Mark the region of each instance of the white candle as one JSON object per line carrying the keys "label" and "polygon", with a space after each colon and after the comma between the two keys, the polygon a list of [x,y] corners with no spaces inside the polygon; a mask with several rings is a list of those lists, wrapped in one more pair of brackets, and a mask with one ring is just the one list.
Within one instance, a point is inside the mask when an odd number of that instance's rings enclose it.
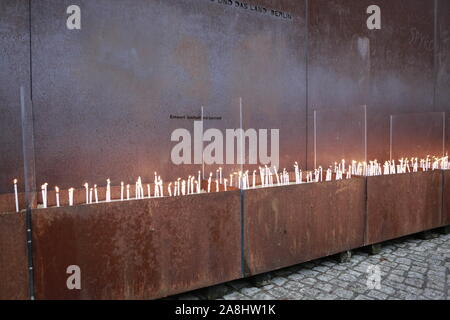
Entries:
{"label": "white candle", "polygon": [[252,183],[254,189],[256,186],[256,169],[255,171],[254,169],[253,174],[252,181],[253,179]]}
{"label": "white candle", "polygon": [[89,204],[89,187],[87,181],[84,185],[86,193],[86,204]]}
{"label": "white candle", "polygon": [[47,208],[47,187],[48,183],[46,183],[41,186],[43,201],[43,207],[46,208]]}
{"label": "white candle", "polygon": [[170,197],[172,197],[172,191],[171,190],[172,182],[170,182],[168,186],[168,192]]}
{"label": "white candle", "polygon": [[181,189],[182,195],[185,195],[186,189],[186,184],[185,180],[182,180],[182,181],[181,185],[182,183]]}
{"label": "white candle", "polygon": [[219,181],[217,178],[215,182],[216,182],[216,192],[219,192]]}
{"label": "white candle", "polygon": [[159,181],[159,185],[161,197],[164,197],[163,184],[163,182],[161,178],[160,177],[159,175],[158,177]]}
{"label": "white candle", "polygon": [[219,167],[219,183],[222,184],[222,169],[223,168]]}
{"label": "white candle", "polygon": [[95,200],[97,204],[98,202],[98,195],[97,186],[98,185],[94,184],[94,188]]}
{"label": "white candle", "polygon": [[227,179],[224,179],[224,190],[227,191]]}
{"label": "white candle", "polygon": [[211,186],[212,173],[210,173],[210,175],[208,179],[208,183],[207,190],[208,194],[210,192]]}
{"label": "white candle", "polygon": [[198,178],[197,182],[200,183],[201,179],[201,173],[202,172],[198,171]]}
{"label": "white candle", "polygon": [[74,188],[70,188],[68,191],[69,195],[69,206],[73,206],[73,196]]}
{"label": "white candle", "polygon": [[121,201],[125,200],[124,199],[124,183],[122,180],[121,185]]}
{"label": "white candle", "polygon": [[191,188],[191,186],[190,188],[191,184],[190,182],[191,180],[191,176],[189,175],[187,182],[187,193],[189,196]]}
{"label": "white candle", "polygon": [[106,197],[106,201],[109,202],[111,201],[111,195],[110,184],[110,180],[108,177],[107,182]]}
{"label": "white candle", "polygon": [[15,200],[16,212],[19,212],[19,203],[18,196],[17,181],[19,180],[15,179],[14,180],[14,186]]}
{"label": "white candle", "polygon": [[56,206],[59,207],[60,207],[60,202],[59,193],[59,189],[56,185],[55,189],[56,195]]}
{"label": "white candle", "polygon": [[128,183],[126,187],[127,191],[127,200],[130,200],[130,186]]}
{"label": "white candle", "polygon": [[92,199],[93,189],[91,186],[89,193],[89,203],[92,203]]}

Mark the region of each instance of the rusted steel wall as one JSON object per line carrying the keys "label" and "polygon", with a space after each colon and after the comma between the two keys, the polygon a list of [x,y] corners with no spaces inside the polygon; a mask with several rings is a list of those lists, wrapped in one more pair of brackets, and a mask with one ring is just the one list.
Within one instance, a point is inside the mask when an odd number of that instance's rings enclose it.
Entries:
{"label": "rusted steel wall", "polygon": [[28,284],[28,268],[26,242],[25,217],[25,212],[18,213],[0,213],[0,300],[11,299],[29,299]]}
{"label": "rusted steel wall", "polygon": [[[346,113],[348,108],[363,105],[367,105],[367,159],[389,159],[389,115],[417,112],[443,111],[443,105],[434,104],[435,75],[440,74],[441,101],[446,101],[445,97],[448,86],[446,64],[442,63],[435,68],[434,27],[435,1],[409,0],[392,1],[388,0],[309,0],[309,7],[308,98],[308,168],[313,166],[313,110],[343,110],[335,118],[335,122],[322,130],[337,134],[346,127],[355,125]],[[381,8],[381,30],[368,30],[366,23],[368,16],[365,9],[374,4]],[[360,144],[361,137],[355,136],[340,142],[346,149],[349,145]],[[329,139],[329,161],[336,162],[334,140]],[[448,29],[448,13],[442,13],[439,8],[439,13],[442,29]],[[442,48],[441,57],[448,57],[448,46]],[[441,4],[443,9],[449,4]]]}
{"label": "rusted steel wall", "polygon": [[361,178],[322,183],[306,184],[248,190],[244,191],[244,241],[245,271],[246,275],[252,275],[277,269],[362,246],[364,241],[365,187],[365,181]]}
{"label": "rusted steel wall", "polygon": [[372,177],[367,177],[367,214],[366,237],[365,244],[371,244],[380,242],[418,232],[435,228],[441,226],[442,202],[442,191],[443,175],[441,170],[412,173]]}
{"label": "rusted steel wall", "polygon": [[[37,299],[143,299],[156,298],[236,279],[241,277],[241,261],[240,194],[238,190],[224,193],[215,193],[185,197],[137,200],[126,202],[114,202],[95,205],[33,210],[33,229],[36,295]],[[81,270],[81,290],[68,290],[66,283],[68,276],[65,271],[69,265],[78,265]]]}
{"label": "rusted steel wall", "polygon": [[[81,7],[82,21],[81,30],[66,30],[66,9],[73,1],[43,0],[32,4],[33,99],[35,114],[36,166],[38,183],[46,182],[65,188],[80,185],[86,179],[98,184],[108,177],[115,181],[133,179],[139,175],[146,179],[152,179],[155,169],[167,180],[195,173],[202,167],[198,164],[176,166],[171,160],[171,149],[177,142],[171,142],[171,134],[177,127],[190,130],[193,150],[193,119],[170,119],[170,115],[185,117],[200,117],[200,108],[204,106],[205,128],[233,129],[240,127],[239,96],[243,99],[244,127],[280,129],[283,122],[290,130],[282,129],[280,135],[281,154],[286,163],[305,157],[306,152],[304,135],[306,102],[305,41],[306,37],[305,2],[286,0],[276,2],[268,0],[247,1],[244,8],[208,0],[135,0],[129,1],[81,0],[76,3]],[[285,19],[271,13],[272,8],[291,14],[291,19]],[[239,165],[222,165],[225,172],[239,168]],[[256,10],[252,3],[267,9],[266,14]],[[291,128],[297,129],[299,137],[291,138]],[[214,166],[205,170],[216,170]]]}
{"label": "rusted steel wall", "polygon": [[8,193],[13,191],[13,179],[19,179],[19,190],[23,192],[23,167],[22,144],[21,110],[20,101],[20,86],[23,85],[29,92],[30,84],[29,64],[30,60],[29,40],[29,0],[1,0],[0,5],[0,114],[0,126],[1,130],[0,139],[0,193]]}
{"label": "rusted steel wall", "polygon": [[450,225],[450,170],[447,170],[443,172],[444,176],[443,197],[443,205],[442,220],[442,224],[443,226]]}

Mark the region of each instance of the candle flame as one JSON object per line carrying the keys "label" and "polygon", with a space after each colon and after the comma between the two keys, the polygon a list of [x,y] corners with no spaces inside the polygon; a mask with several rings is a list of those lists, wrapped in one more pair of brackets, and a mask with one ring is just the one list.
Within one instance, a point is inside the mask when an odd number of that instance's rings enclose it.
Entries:
{"label": "candle flame", "polygon": [[17,184],[18,180],[16,179],[14,179],[14,184]]}
{"label": "candle flame", "polygon": [[59,190],[59,189],[56,185],[55,187],[55,190],[58,194]]}

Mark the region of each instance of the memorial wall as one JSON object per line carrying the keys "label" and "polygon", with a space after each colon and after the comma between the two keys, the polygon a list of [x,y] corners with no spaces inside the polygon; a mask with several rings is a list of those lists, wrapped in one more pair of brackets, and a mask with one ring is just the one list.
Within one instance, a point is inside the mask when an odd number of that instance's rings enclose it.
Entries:
{"label": "memorial wall", "polygon": [[[444,0],[69,0],[0,0],[0,299],[145,299],[162,297],[268,271],[417,232],[448,225],[450,218],[448,194],[450,130],[450,1]],[[67,287],[67,266],[83,268],[83,291]],[[410,160],[384,162],[406,157]]]}
{"label": "memorial wall", "polygon": [[[388,159],[390,155],[390,116],[399,114],[449,111],[449,10],[447,1],[376,1],[381,9],[381,29],[369,30],[366,22],[369,16],[366,11],[373,1],[323,0],[295,1],[221,1],[201,0],[77,1],[81,19],[80,29],[69,29],[70,13],[65,12],[73,1],[51,1],[1,0],[1,118],[0,193],[11,193],[11,179],[19,178],[19,189],[23,191],[22,134],[19,87],[24,86],[33,108],[36,184],[45,182],[65,188],[82,186],[85,181],[101,184],[109,177],[112,181],[130,183],[138,176],[151,180],[155,170],[168,180],[203,170],[205,175],[221,166],[226,173],[239,169],[255,169],[246,153],[245,164],[238,163],[237,145],[234,164],[228,164],[224,140],[223,155],[213,159],[219,164],[210,164],[195,156],[194,120],[200,120],[203,106],[203,129],[267,129],[270,157],[270,129],[279,129],[279,167],[290,169],[296,160],[302,167],[327,166],[337,159]],[[182,164],[175,164],[170,157],[176,141],[171,141],[171,134],[178,128],[185,128],[192,134],[191,153]]]}

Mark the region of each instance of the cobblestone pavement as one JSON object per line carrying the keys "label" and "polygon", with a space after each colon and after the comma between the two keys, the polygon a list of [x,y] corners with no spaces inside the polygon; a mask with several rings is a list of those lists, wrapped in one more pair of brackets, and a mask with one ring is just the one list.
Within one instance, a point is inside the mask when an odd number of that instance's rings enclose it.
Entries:
{"label": "cobblestone pavement", "polygon": [[[340,262],[334,257],[329,257],[275,271],[256,278],[234,281],[224,284],[171,297],[168,299],[197,299],[216,298],[228,300],[247,299],[315,300],[320,299],[332,300],[341,299],[371,300],[376,299],[402,299],[450,299],[450,235],[431,233],[432,239],[426,240],[421,240],[416,236],[410,236],[383,243],[380,253],[374,255],[370,255],[362,249],[355,250],[349,262]],[[375,276],[377,267],[380,272],[380,281],[378,287]]]}

